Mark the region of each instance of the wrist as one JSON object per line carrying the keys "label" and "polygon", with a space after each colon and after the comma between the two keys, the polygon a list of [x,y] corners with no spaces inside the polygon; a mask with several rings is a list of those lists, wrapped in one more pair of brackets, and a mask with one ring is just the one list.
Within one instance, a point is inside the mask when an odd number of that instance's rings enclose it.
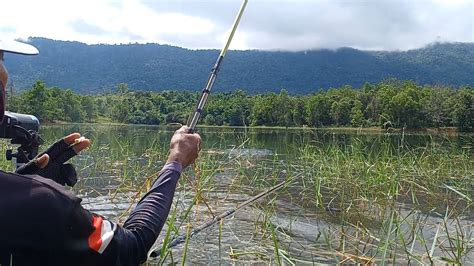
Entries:
{"label": "wrist", "polygon": [[162,171],[168,170],[173,171],[180,173],[182,172],[183,168],[182,163],[178,161],[174,160],[175,161],[170,161],[168,160],[164,166],[163,165]]}
{"label": "wrist", "polygon": [[178,152],[171,151],[166,162],[167,164],[173,162],[177,162],[183,167],[181,168],[185,168],[187,167],[187,163],[183,160],[184,156]]}

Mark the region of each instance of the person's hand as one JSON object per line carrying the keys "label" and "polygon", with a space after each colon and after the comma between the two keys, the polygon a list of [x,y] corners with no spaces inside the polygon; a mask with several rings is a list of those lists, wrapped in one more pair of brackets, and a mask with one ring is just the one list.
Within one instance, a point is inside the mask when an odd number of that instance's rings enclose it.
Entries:
{"label": "person's hand", "polygon": [[84,138],[78,133],[73,133],[56,142],[45,151],[37,156],[37,157],[24,165],[18,168],[16,172],[20,174],[36,174],[53,180],[62,185],[74,186],[77,181],[77,174],[73,165],[65,162],[76,155],[81,151],[89,147],[91,143],[89,139]]}
{"label": "person's hand", "polygon": [[198,156],[200,149],[201,139],[198,133],[188,133],[188,126],[183,126],[175,132],[171,140],[170,145],[170,153],[168,157],[167,163],[174,161],[181,163],[183,169],[193,163]]}

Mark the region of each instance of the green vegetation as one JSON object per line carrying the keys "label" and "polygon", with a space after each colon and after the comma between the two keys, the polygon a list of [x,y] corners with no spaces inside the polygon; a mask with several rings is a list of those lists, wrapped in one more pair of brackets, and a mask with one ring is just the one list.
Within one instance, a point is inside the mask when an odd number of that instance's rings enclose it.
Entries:
{"label": "green vegetation", "polygon": [[[349,48],[342,48],[333,50],[325,49],[296,52],[266,51],[230,51],[227,55],[215,87],[226,92],[245,87],[247,92],[260,93],[271,91],[278,93],[282,87],[295,94],[309,94],[320,88],[340,87],[347,84],[356,87],[362,86],[365,82],[376,83],[388,78],[396,78],[402,80],[414,80],[420,84],[455,86],[474,85],[474,43],[438,43],[418,49],[405,51],[365,51]],[[27,88],[37,80],[44,80],[48,85],[71,89],[76,92],[89,93],[111,92],[117,83],[126,83],[134,90],[153,91],[172,90],[196,90],[203,87],[219,50],[190,50],[172,46],[155,44],[89,45],[77,42],[59,41],[41,38],[30,38],[31,43],[41,51],[38,56],[28,57],[8,54],[5,63],[16,88]]]}
{"label": "green vegetation", "polygon": [[[203,134],[206,138],[202,155],[193,167],[184,172],[167,226],[156,246],[160,246],[181,234],[189,235],[190,227],[194,227],[279,182],[278,173],[286,169],[288,178],[301,173],[291,184],[261,201],[238,212],[232,218],[224,219],[221,225],[207,229],[173,249],[164,249],[157,264],[180,263],[208,263],[220,260],[224,264],[233,263],[310,264],[314,263],[387,264],[470,264],[474,248],[471,216],[473,212],[473,181],[472,147],[460,144],[454,139],[428,137],[425,142],[413,143],[415,135],[393,134],[327,136],[325,132],[308,129],[293,134],[300,136],[299,140],[285,143],[288,148],[287,155],[255,156],[246,152],[246,148],[261,146],[264,137],[276,142],[273,136],[246,133],[243,128],[238,135],[230,129],[203,128]],[[97,192],[86,185],[102,188],[102,195],[114,195],[112,201],[118,205],[126,199],[138,200],[155,177],[154,173],[159,169],[156,162],[163,162],[166,157],[165,141],[156,141],[163,132],[155,128],[126,126],[128,134],[115,127],[98,130],[93,137],[108,136],[110,143],[94,146],[83,155],[89,159],[80,162],[84,179],[76,189],[87,195]],[[146,138],[147,142],[137,150],[137,141],[131,138],[138,135]],[[108,188],[93,183],[97,176],[101,176]],[[228,153],[227,146],[229,138],[237,147]],[[288,130],[280,129],[277,134],[287,134]],[[117,190],[109,184],[119,184]],[[273,145],[263,145],[273,150]]]}
{"label": "green vegetation", "polygon": [[368,145],[356,137],[347,145],[324,142],[312,142],[300,147],[301,164],[292,166],[305,173],[305,178],[301,182],[302,188],[279,197],[290,198],[292,203],[298,202],[307,209],[316,210],[317,218],[339,225],[332,228],[332,232],[325,234],[323,229],[320,233],[330,246],[337,261],[350,261],[359,263],[398,264],[414,263],[419,264],[448,262],[458,264],[469,261],[467,254],[472,254],[472,232],[468,229],[473,223],[462,218],[472,216],[472,173],[473,169],[472,154],[469,149],[460,149],[454,146],[446,145],[441,146],[437,143],[426,143],[425,147],[414,147],[406,142],[402,133],[401,138],[395,143],[382,136],[373,141],[376,147]]}
{"label": "green vegetation", "polygon": [[[186,233],[193,228],[281,181],[277,173],[286,169],[288,178],[301,173],[290,185],[239,211],[219,224],[194,236],[175,248],[161,250],[161,260],[150,261],[150,264],[207,264],[219,261],[223,264],[281,264],[285,265],[332,264],[450,264],[472,265],[474,250],[474,233],[472,229],[474,164],[472,158],[472,135],[443,136],[411,135],[400,133],[380,134],[336,133],[332,131],[308,129],[299,130],[202,127],[203,150],[195,164],[184,172],[180,180],[170,216],[156,246],[165,245],[175,237]],[[169,139],[175,128],[126,125],[101,125],[75,124],[46,126],[42,130],[47,144],[73,131],[82,132],[93,141],[92,147],[74,159],[81,179],[74,189],[84,200],[86,207],[119,222],[123,221],[143,193],[149,188],[167,157]],[[261,155],[262,148],[274,152]],[[5,140],[0,151],[3,155],[6,145]]]}
{"label": "green vegetation", "polygon": [[[263,94],[249,95],[241,90],[223,93],[213,93],[202,117],[202,123],[208,125],[252,126],[311,127],[368,127],[401,128],[413,129],[435,127],[456,127],[461,131],[470,132],[474,131],[474,90],[471,86],[458,88],[421,86],[411,81],[388,80],[377,84],[367,83],[358,89],[348,86],[322,91],[307,95],[290,95],[286,90],[282,90],[277,94],[272,92]],[[33,114],[43,121],[93,122],[106,121],[117,123],[146,124],[156,125],[174,123],[185,124],[199,97],[199,92],[174,91],[150,92],[131,91],[126,84],[119,84],[115,92],[95,96],[75,94],[70,90],[64,90],[57,88],[48,88],[44,82],[38,80],[29,90],[17,95],[10,96],[9,110],[17,112]]]}

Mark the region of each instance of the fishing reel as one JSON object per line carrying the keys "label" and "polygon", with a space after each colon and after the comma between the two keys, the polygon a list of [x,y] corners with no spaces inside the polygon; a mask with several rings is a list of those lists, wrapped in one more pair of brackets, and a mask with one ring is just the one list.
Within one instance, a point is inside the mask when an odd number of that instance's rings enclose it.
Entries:
{"label": "fishing reel", "polygon": [[20,145],[14,153],[12,149],[7,149],[6,154],[6,159],[11,160],[15,157],[15,166],[17,168],[33,159],[38,153],[38,149],[41,144],[43,144],[43,140],[39,134],[39,128],[40,124],[38,119],[35,116],[31,115],[16,113],[5,111],[4,118],[0,126],[0,138],[11,139],[11,144],[18,144]]}

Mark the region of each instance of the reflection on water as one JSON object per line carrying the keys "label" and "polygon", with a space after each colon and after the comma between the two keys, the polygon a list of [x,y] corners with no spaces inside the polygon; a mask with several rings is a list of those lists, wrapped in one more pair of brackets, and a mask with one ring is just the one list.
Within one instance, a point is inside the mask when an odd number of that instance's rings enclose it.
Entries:
{"label": "reflection on water", "polygon": [[233,149],[228,149],[223,151],[224,154],[228,154],[228,157],[236,157],[240,156],[255,157],[262,157],[274,155],[272,151],[268,149],[258,149],[238,148],[231,148]]}
{"label": "reflection on water", "polygon": [[[429,145],[446,146],[456,149],[464,149],[473,151],[473,135],[433,135],[417,133],[385,133],[337,130],[339,131],[306,129],[240,128],[223,128],[205,127],[199,129],[203,142],[203,149],[208,150],[220,150],[235,154],[239,152],[239,145],[245,142],[245,147],[240,151],[248,153],[257,152],[263,155],[278,154],[292,154],[305,143],[311,143],[315,145],[319,143],[329,143],[343,147],[353,143],[372,149],[379,149],[381,144],[388,141],[394,145],[402,143],[407,147],[415,148]],[[65,133],[80,132],[93,140],[94,145],[102,145],[113,149],[117,148],[114,144],[125,141],[131,144],[136,155],[140,155],[151,144],[157,142],[167,147],[171,136],[178,127],[152,126],[122,125],[118,126],[77,124],[73,125],[44,126],[41,130],[44,138],[50,141],[62,137]]]}
{"label": "reflection on water", "polygon": [[[212,218],[212,213],[220,213],[232,208],[266,188],[265,177],[270,175],[276,170],[282,170],[292,166],[304,163],[296,156],[304,145],[322,147],[329,144],[344,148],[355,144],[363,150],[374,150],[387,148],[387,143],[406,149],[424,148],[430,146],[464,151],[472,155],[473,135],[446,136],[442,135],[349,132],[339,131],[299,129],[200,128],[203,144],[203,157],[209,159],[210,166],[202,166],[201,171],[210,173],[211,179],[207,181],[202,197],[189,215],[189,221],[196,226]],[[329,263],[339,262],[345,258],[331,253],[327,247],[337,244],[329,241],[331,234],[351,235],[360,233],[352,226],[337,223],[340,213],[335,209],[307,207],[298,198],[299,193],[307,188],[302,184],[294,184],[286,194],[272,195],[259,203],[244,208],[224,221],[219,244],[219,231],[216,225],[190,239],[186,262],[205,264],[244,262],[249,263],[275,263],[275,247],[272,237],[268,232],[268,222],[274,226],[279,243],[283,246],[280,251],[283,261],[286,253],[296,264]],[[75,189],[82,198],[85,207],[104,216],[123,222],[129,209],[137,200],[137,191],[144,192],[147,177],[158,171],[165,161],[169,141],[176,127],[138,126],[68,125],[42,127],[42,134],[48,143],[72,132],[80,132],[91,139],[94,147],[76,159],[82,178]],[[397,215],[406,216],[408,221],[399,229],[409,233],[422,229],[416,226],[423,219],[425,227],[421,234],[426,240],[434,239],[443,218],[431,216],[422,213],[412,214],[413,207],[401,204],[397,209]],[[197,190],[196,185],[190,186],[183,177],[175,197],[175,206],[178,213],[182,214],[192,202]],[[173,254],[167,257],[166,263],[180,262],[184,245],[173,248]],[[361,233],[368,237],[366,245],[378,245],[376,236],[370,234],[370,228],[361,228]],[[179,214],[174,224],[181,234],[186,231],[186,222]],[[412,252],[427,252],[419,241],[408,249]],[[471,220],[460,220],[460,226],[472,231],[474,226]],[[167,229],[166,225],[156,245],[161,245]],[[235,178],[242,175],[243,170],[248,179]]]}

